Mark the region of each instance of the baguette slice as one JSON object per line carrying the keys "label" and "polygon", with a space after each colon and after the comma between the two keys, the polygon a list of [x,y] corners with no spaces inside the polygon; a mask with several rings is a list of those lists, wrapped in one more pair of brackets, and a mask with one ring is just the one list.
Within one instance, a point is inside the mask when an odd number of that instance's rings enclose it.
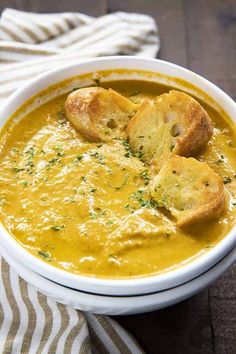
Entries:
{"label": "baguette slice", "polygon": [[150,188],[151,195],[158,203],[160,207],[165,207],[176,218],[178,227],[184,226],[194,222],[219,217],[225,206],[226,196],[222,179],[209,167],[207,163],[201,162],[193,158],[187,158],[178,156],[173,154],[163,166],[157,176],[155,176],[151,183]]}
{"label": "baguette slice", "polygon": [[130,146],[135,152],[142,151],[144,160],[156,165],[156,170],[158,171],[171,152],[179,155],[188,157],[193,155],[206,145],[213,133],[213,128],[211,120],[207,113],[197,101],[188,95],[182,92],[173,90],[168,93],[158,96],[155,102],[146,101],[141,108],[130,121],[126,131],[128,135]]}
{"label": "baguette slice", "polygon": [[111,89],[106,89],[99,87],[88,87],[79,89],[69,94],[65,103],[65,111],[68,119],[83,136],[92,141],[109,141],[115,136],[119,135],[122,131],[124,131],[131,117],[135,114],[139,107],[139,105],[135,104],[125,97]]}

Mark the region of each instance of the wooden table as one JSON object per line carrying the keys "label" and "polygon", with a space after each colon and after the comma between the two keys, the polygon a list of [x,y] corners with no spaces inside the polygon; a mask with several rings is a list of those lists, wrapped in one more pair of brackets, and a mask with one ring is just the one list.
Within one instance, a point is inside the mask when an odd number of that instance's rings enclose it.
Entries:
{"label": "wooden table", "polygon": [[[6,7],[11,7],[27,11],[46,12],[77,11],[96,16],[116,11],[138,12],[148,14],[155,18],[159,26],[161,41],[161,47],[160,58],[190,68],[218,85],[230,95],[236,98],[236,4],[235,0],[96,0],[57,0],[53,1],[37,0],[0,0],[0,11]],[[163,310],[141,315],[116,317],[117,321],[132,333],[147,353],[160,354],[236,354],[236,264],[224,276],[211,286],[190,299],[179,304]]]}

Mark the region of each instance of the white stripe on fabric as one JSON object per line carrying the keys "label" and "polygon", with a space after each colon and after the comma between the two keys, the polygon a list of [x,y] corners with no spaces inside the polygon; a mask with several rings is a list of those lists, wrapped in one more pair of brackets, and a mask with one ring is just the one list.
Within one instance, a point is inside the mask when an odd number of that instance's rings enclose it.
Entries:
{"label": "white stripe on fabric", "polygon": [[90,313],[85,313],[85,316],[89,324],[92,328],[96,334],[102,342],[104,346],[107,350],[109,353],[116,354],[121,354],[117,347],[116,347],[114,343],[94,315]]}
{"label": "white stripe on fabric", "polygon": [[20,38],[22,42],[28,43],[30,44],[34,44],[34,42],[32,38],[25,32],[20,29],[18,25],[10,21],[9,21],[3,17],[1,19],[1,24],[7,28],[9,28],[13,33],[15,32],[17,36],[18,37]]}
{"label": "white stripe on fabric", "polygon": [[88,335],[88,330],[86,322],[85,321],[82,327],[81,327],[79,332],[75,338],[72,344],[71,350],[71,354],[79,353],[79,352],[78,348],[80,347],[84,340]]}
{"label": "white stripe on fabric", "polygon": [[38,301],[38,297],[37,292],[32,286],[28,285],[27,284],[29,297],[36,313],[36,325],[33,336],[32,337],[31,345],[28,354],[35,354],[37,351],[42,338],[45,322],[45,317],[44,312],[39,302]]}
{"label": "white stripe on fabric", "polygon": [[54,338],[58,332],[58,331],[60,327],[62,318],[61,317],[60,313],[56,304],[52,299],[48,297],[47,299],[47,303],[50,308],[51,309],[53,318],[52,329],[51,333],[42,351],[42,354],[48,354],[48,349]]}
{"label": "white stripe on fabric", "polygon": [[64,354],[65,348],[65,343],[68,336],[72,328],[76,325],[78,321],[78,317],[76,312],[77,311],[69,307],[67,307],[67,311],[69,316],[69,322],[68,326],[61,337],[58,342],[57,354]]}
{"label": "white stripe on fabric", "polygon": [[4,20],[5,19],[12,22],[13,23],[17,24],[23,31],[24,29],[24,28],[32,32],[34,36],[36,36],[37,37],[39,42],[47,40],[47,36],[45,34],[39,27],[32,24],[25,16],[23,19],[21,14],[19,14],[17,15],[8,11],[9,12],[5,12],[4,16]]}

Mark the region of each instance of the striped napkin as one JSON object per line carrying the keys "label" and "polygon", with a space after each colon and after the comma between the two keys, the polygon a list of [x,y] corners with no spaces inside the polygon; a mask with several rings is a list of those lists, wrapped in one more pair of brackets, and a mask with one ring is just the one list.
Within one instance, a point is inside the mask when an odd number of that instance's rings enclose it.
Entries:
{"label": "striped napkin", "polygon": [[[74,63],[90,58],[107,55],[135,55],[153,57],[157,55],[159,48],[159,40],[157,27],[153,19],[149,16],[137,14],[129,14],[120,12],[95,18],[79,13],[41,14],[28,13],[6,8],[2,14],[0,21],[0,105],[4,103],[7,97],[19,87],[35,76],[52,68],[58,67],[69,62]],[[52,299],[39,292],[17,275],[4,259],[0,256],[0,353],[28,354],[60,354],[89,353],[136,354],[143,353],[134,339],[112,319],[106,316],[96,315],[81,312],[56,302]]]}

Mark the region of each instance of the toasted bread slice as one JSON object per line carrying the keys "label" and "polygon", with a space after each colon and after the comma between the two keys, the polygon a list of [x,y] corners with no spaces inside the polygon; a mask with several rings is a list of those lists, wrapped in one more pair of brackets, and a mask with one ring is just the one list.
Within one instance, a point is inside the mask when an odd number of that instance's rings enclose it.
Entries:
{"label": "toasted bread slice", "polygon": [[197,101],[188,95],[182,92],[173,90],[168,93],[158,96],[154,102],[146,101],[129,123],[126,131],[128,136],[131,147],[136,152],[142,150],[144,160],[148,162],[151,161],[156,164],[158,171],[163,163],[171,152],[183,156],[192,156],[207,144],[213,133],[213,129],[211,120],[207,113]]}
{"label": "toasted bread slice", "polygon": [[88,87],[79,89],[69,94],[65,103],[65,109],[67,118],[83,136],[92,141],[110,141],[115,135],[119,135],[123,131],[124,131],[130,119],[136,112],[140,105],[135,104],[125,97],[111,89],[106,89],[99,87]]}
{"label": "toasted bread slice", "polygon": [[207,163],[201,162],[193,158],[187,158],[178,156],[173,154],[166,162],[161,169],[158,175],[154,177],[150,185],[150,191],[152,196],[158,203],[159,207],[165,207],[177,220],[177,225],[182,226],[190,224],[197,221],[218,217],[224,208],[226,199],[226,196],[222,179],[209,167]]}

